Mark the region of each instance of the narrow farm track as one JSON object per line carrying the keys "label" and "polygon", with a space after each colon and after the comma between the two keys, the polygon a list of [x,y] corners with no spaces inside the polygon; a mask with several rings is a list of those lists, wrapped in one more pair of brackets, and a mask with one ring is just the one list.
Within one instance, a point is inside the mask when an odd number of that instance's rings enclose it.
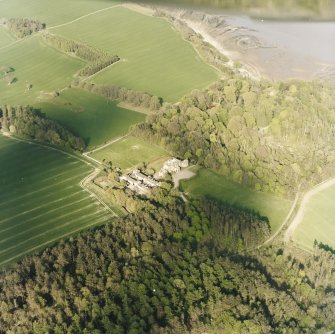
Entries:
{"label": "narrow farm track", "polygon": [[25,255],[42,248],[68,236],[90,227],[105,223],[118,216],[104,201],[88,188],[89,183],[102,171],[97,164],[90,161],[85,157],[76,155],[36,142],[12,137],[7,134],[6,139],[0,141],[0,155],[4,162],[3,167],[0,171],[0,266],[6,265]]}
{"label": "narrow farm track", "polygon": [[[57,25],[52,26],[47,28],[46,30],[50,30],[66,26],[74,23],[83,19],[99,13],[104,11],[109,10],[113,8],[121,6],[122,5],[116,5],[108,7],[107,7],[81,16],[73,20]],[[24,38],[15,40],[15,41],[2,47],[0,47],[0,50],[6,49],[16,45],[24,42],[37,36],[39,36],[39,33],[36,33],[32,35]],[[4,1],[6,0],[0,0],[0,2]]]}
{"label": "narrow farm track", "polygon": [[334,178],[327,180],[319,184],[309,191],[303,196],[300,207],[296,215],[292,221],[290,225],[286,231],[284,237],[284,241],[287,242],[291,239],[294,233],[294,232],[303,219],[307,206],[309,203],[310,199],[318,193],[334,185],[335,185],[335,178]]}
{"label": "narrow farm track", "polygon": [[[258,247],[264,246],[268,244],[276,238],[280,233],[283,229],[288,223],[292,217],[292,215],[296,209],[301,193],[298,191],[295,197],[295,199],[292,205],[290,210],[285,219],[281,225],[275,233],[270,237],[260,246]],[[300,190],[300,185],[299,188]]]}
{"label": "narrow farm track", "polygon": [[92,12],[81,16],[75,19],[65,23],[53,26],[46,28],[49,30],[58,28],[66,26],[74,23],[88,17],[99,13],[104,11],[109,10],[113,8],[119,7],[122,5],[118,4],[120,5],[115,5],[98,10]]}
{"label": "narrow farm track", "polygon": [[102,165],[102,163],[98,160],[90,156],[90,154],[91,154],[98,151],[103,149],[108,146],[121,140],[127,137],[127,135],[121,137],[119,137],[108,142],[90,151],[86,152],[85,152],[82,154],[85,158],[90,160],[100,165]]}

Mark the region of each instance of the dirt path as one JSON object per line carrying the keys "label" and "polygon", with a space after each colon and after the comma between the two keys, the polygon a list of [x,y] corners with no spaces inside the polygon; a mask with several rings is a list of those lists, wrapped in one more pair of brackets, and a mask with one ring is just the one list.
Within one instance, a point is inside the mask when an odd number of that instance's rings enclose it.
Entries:
{"label": "dirt path", "polygon": [[122,5],[120,4],[116,5],[114,5],[109,7],[103,8],[99,10],[92,12],[89,13],[81,16],[71,21],[61,24],[53,26],[47,28],[47,30],[54,29],[69,25],[83,19],[96,14],[113,8],[119,7]]}
{"label": "dirt path", "polygon": [[286,231],[284,237],[284,241],[287,242],[291,239],[294,232],[302,220],[304,216],[308,203],[313,196],[322,191],[334,185],[335,185],[335,178],[333,178],[325,181],[319,184],[309,191],[304,195],[299,209],[296,215],[292,221],[290,225]]}
{"label": "dirt path", "polygon": [[[295,199],[293,203],[289,212],[284,221],[275,233],[260,246],[264,246],[271,242],[274,238],[278,236],[278,235],[287,224],[292,217],[292,215],[296,208],[299,200],[301,196],[301,194],[298,189],[297,195],[296,193]],[[300,190],[300,185],[299,188]]]}
{"label": "dirt path", "polygon": [[121,140],[127,137],[127,135],[126,135],[119,137],[115,139],[111,140],[104,144],[90,151],[83,153],[84,156],[88,156],[86,155],[91,154],[104,148],[110,145],[111,144],[112,144]]}

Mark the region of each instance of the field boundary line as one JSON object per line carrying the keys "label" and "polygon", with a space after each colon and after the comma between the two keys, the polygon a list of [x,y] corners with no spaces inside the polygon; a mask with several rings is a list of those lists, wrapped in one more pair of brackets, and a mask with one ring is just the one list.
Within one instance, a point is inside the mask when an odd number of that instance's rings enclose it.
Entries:
{"label": "field boundary line", "polygon": [[113,8],[120,7],[121,5],[122,4],[118,4],[112,6],[103,8],[89,13],[81,16],[75,19],[68,22],[53,26],[47,28],[46,30],[54,29],[69,25],[76,22],[88,17],[104,11],[106,11]]}
{"label": "field boundary line", "polygon": [[286,231],[284,237],[284,242],[286,243],[291,240],[294,233],[296,229],[304,218],[306,207],[311,198],[320,192],[334,185],[335,185],[335,178],[331,178],[320,183],[315,186],[310,190],[306,193],[304,195],[301,202],[299,209],[296,214],[294,218]]}
{"label": "field boundary line", "polygon": [[82,180],[81,179],[80,185],[83,189],[85,191],[89,193],[98,200],[103,207],[107,210],[115,217],[119,217],[102,199],[86,186],[86,184],[94,179],[101,171],[99,168],[95,168],[92,172],[92,173],[87,176]]}

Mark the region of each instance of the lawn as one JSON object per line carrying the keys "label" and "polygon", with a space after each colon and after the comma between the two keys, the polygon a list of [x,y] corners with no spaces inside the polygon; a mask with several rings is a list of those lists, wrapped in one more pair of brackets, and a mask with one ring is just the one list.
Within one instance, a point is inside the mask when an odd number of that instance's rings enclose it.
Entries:
{"label": "lawn", "polygon": [[0,159],[1,163],[0,176],[0,267],[16,261],[25,255],[34,252],[83,229],[102,224],[109,220],[111,215],[87,192],[80,187],[79,183],[93,168],[78,160],[60,152],[36,145],[20,142],[0,136]]}
{"label": "lawn", "polygon": [[[44,45],[38,35],[36,35],[10,47],[0,50],[0,65],[10,66],[14,68],[13,77],[17,78],[18,81],[9,86],[5,81],[0,79],[0,104],[33,104],[40,95],[40,91],[49,92],[61,89],[71,83],[73,74],[85,65],[81,60],[72,58]],[[27,83],[32,85],[32,89],[28,91],[26,89]]]}
{"label": "lawn", "polygon": [[134,167],[142,162],[149,163],[156,161],[162,161],[162,158],[166,157],[166,159],[170,156],[165,150],[160,147],[148,142],[138,138],[130,136],[128,136],[100,150],[93,153],[92,156],[94,158],[101,161],[105,160],[108,161],[112,161],[113,165],[120,167],[123,169],[133,168]]}
{"label": "lawn", "polygon": [[40,103],[34,106],[41,109],[48,117],[56,120],[86,140],[87,144],[91,147],[99,145],[111,139],[124,135],[128,130],[130,126],[136,123],[142,122],[145,118],[144,114],[118,107],[116,102],[107,100],[94,94],[78,89],[70,89],[61,93],[61,95],[49,102]]}
{"label": "lawn", "polygon": [[199,169],[195,177],[187,181],[182,181],[181,185],[184,191],[190,195],[196,197],[209,197],[235,205],[252,209],[258,212],[262,215],[268,217],[270,222],[273,234],[278,229],[285,219],[292,205],[292,201],[290,200],[281,198],[271,194],[255,191],[230,180],[208,169]]}
{"label": "lawn", "polygon": [[106,84],[110,83],[136,90],[144,91],[162,97],[166,100],[173,102],[196,88],[203,88],[217,79],[218,75],[214,69],[203,62],[189,43],[183,40],[167,21],[163,19],[144,15],[123,7],[118,7],[102,12],[58,29],[53,29],[52,32],[99,47],[120,56],[122,60],[93,78],[93,82]]}
{"label": "lawn", "polygon": [[298,226],[293,235],[293,240],[305,248],[312,249],[315,239],[319,242],[325,243],[334,248],[335,248],[335,186],[332,186],[318,193],[311,198],[306,209],[303,219]]}

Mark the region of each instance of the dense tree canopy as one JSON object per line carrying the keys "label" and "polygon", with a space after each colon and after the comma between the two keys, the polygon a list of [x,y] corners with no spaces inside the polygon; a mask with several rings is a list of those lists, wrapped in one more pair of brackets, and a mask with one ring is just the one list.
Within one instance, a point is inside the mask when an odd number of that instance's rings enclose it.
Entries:
{"label": "dense tree canopy", "polygon": [[74,135],[68,130],[56,122],[45,117],[45,115],[30,107],[22,107],[0,106],[0,128],[13,134],[30,138],[43,142],[45,142],[65,148],[75,150],[81,151],[85,148],[85,144],[82,138],[80,138]]}
{"label": "dense tree canopy", "polygon": [[333,86],[317,82],[311,83],[303,82],[275,83],[264,81],[258,82],[245,79],[234,78],[220,81],[203,91],[197,90],[182,99],[180,103],[173,105],[166,103],[159,112],[149,116],[146,123],[139,125],[134,133],[160,143],[176,153],[231,177],[236,181],[261,190],[279,193],[294,193],[300,184],[304,187],[320,181],[333,173],[335,165],[334,139],[335,135],[335,103]]}
{"label": "dense tree canopy", "polygon": [[[46,250],[39,255],[27,257],[20,263],[0,275],[0,333],[137,333],[244,333],[323,333],[323,329],[335,325],[333,315],[335,311],[331,291],[335,287],[334,254],[316,246],[314,256],[296,255],[275,247],[259,251],[251,251],[246,255],[228,242],[226,247],[224,239],[218,243],[213,236],[217,232],[218,222],[222,227],[232,219],[247,223],[255,219],[251,213],[233,211],[227,207],[219,207],[215,203],[205,204],[206,212],[199,203],[184,203],[173,190],[169,193],[161,189],[152,199],[142,199],[135,213],[120,221],[80,235]],[[221,213],[219,220],[215,218],[218,209]]]}

